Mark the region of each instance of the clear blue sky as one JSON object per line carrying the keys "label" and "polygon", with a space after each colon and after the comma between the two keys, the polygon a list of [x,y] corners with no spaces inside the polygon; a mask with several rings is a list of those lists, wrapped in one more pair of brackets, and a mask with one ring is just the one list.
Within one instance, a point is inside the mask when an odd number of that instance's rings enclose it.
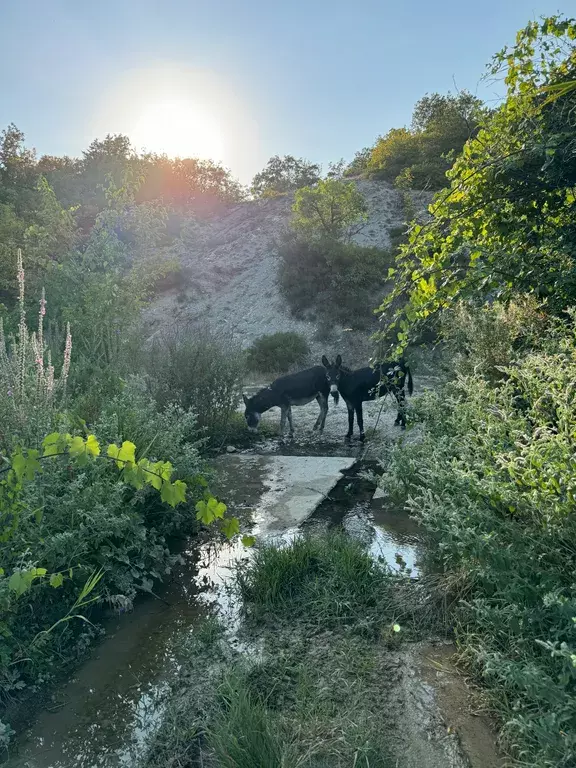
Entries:
{"label": "clear blue sky", "polygon": [[2,90],[0,100],[0,127],[15,121],[39,153],[78,155],[94,137],[125,129],[132,114],[147,99],[148,75],[159,68],[166,74],[149,89],[154,102],[173,85],[172,71],[186,74],[187,99],[197,99],[219,122],[225,147],[221,159],[245,182],[274,154],[290,153],[324,163],[349,157],[392,127],[409,123],[414,102],[426,92],[454,90],[454,84],[492,100],[498,88],[479,83],[490,56],[514,38],[515,32],[531,18],[555,12],[576,13],[574,0],[485,0],[481,3],[447,0],[203,0],[2,0],[0,9]]}

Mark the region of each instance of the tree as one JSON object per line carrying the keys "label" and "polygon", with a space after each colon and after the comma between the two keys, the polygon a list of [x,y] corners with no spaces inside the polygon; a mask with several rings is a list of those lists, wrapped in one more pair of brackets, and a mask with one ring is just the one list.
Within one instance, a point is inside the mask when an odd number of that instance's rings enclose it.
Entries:
{"label": "tree", "polygon": [[142,157],[141,165],[143,182],[136,196],[137,202],[157,200],[162,200],[184,210],[199,213],[213,210],[223,203],[234,203],[243,199],[245,193],[239,182],[233,178],[229,170],[212,161],[195,158],[182,158],[170,159],[165,155],[147,154]]}
{"label": "tree", "polygon": [[368,217],[366,202],[354,182],[335,179],[327,179],[318,182],[314,187],[307,187],[297,190],[293,207],[294,216],[292,224],[294,230],[308,237],[323,237],[331,239],[343,239],[348,241],[363,228]]}
{"label": "tree", "polygon": [[414,108],[411,128],[393,129],[377,140],[367,164],[367,169],[374,176],[396,183],[399,179],[407,180],[413,187],[437,189],[446,186],[446,172],[451,167],[455,156],[461,152],[465,143],[477,134],[481,122],[488,113],[480,100],[463,90],[455,96],[435,93],[425,96],[417,102]]}
{"label": "tree", "polygon": [[527,291],[546,298],[549,310],[559,312],[576,301],[576,154],[573,147],[576,130],[576,90],[564,88],[560,97],[551,99],[547,90],[574,80],[576,73],[576,21],[551,16],[540,23],[534,21],[518,33],[516,45],[499,53],[493,61],[492,74],[506,72],[507,98],[465,148],[449,173],[450,189],[438,194],[430,209],[432,222],[412,227],[408,244],[401,249],[395,290],[381,308],[389,317],[391,304],[397,308],[389,327],[404,345],[415,325],[464,296],[482,301],[488,294],[506,299]]}
{"label": "tree", "polygon": [[404,127],[397,129],[392,129],[386,134],[378,139],[372,151],[368,166],[369,173],[374,176],[392,182],[404,169],[413,167],[420,159],[420,147],[418,137],[412,132]]}
{"label": "tree", "polygon": [[254,177],[251,190],[254,195],[259,197],[290,192],[316,183],[320,180],[321,168],[318,164],[312,163],[301,158],[297,159],[289,154],[282,157],[275,155],[268,162],[265,168]]}
{"label": "tree", "polygon": [[19,215],[27,215],[34,206],[33,202],[35,197],[34,190],[36,181],[35,152],[24,147],[24,134],[12,122],[0,135],[0,203],[6,203],[14,206],[15,212]]}

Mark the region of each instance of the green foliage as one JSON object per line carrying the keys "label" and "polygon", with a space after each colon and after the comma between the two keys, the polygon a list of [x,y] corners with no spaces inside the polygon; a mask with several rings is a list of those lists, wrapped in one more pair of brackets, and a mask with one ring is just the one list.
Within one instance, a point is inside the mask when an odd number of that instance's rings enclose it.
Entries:
{"label": "green foliage", "polygon": [[306,240],[289,234],[278,245],[280,260],[279,278],[281,290],[295,313],[299,315],[303,311],[309,309],[339,322],[361,328],[369,327],[374,321],[373,307],[386,283],[389,269],[394,262],[392,254],[384,250],[323,239]]}
{"label": "green foliage", "polygon": [[277,372],[286,373],[294,366],[304,363],[310,352],[309,346],[305,338],[296,332],[278,332],[276,333],[262,336],[255,340],[247,352],[248,366],[250,370],[257,371],[264,373]]}
{"label": "green foliage", "polygon": [[241,675],[230,674],[222,683],[218,692],[222,710],[209,729],[208,738],[219,766],[230,768],[256,768],[256,766],[267,766],[271,768],[296,768],[299,764],[295,743],[291,743],[281,729],[279,718],[267,708],[261,700],[252,696]]}
{"label": "green foliage", "polygon": [[[166,546],[165,536],[194,527],[191,505],[197,496],[215,514],[199,516],[206,525],[218,521],[221,532],[231,539],[239,532],[238,521],[225,515],[227,507],[212,496],[203,477],[197,474],[200,464],[198,454],[181,442],[186,414],[176,411],[156,417],[155,427],[170,426],[172,431],[159,439],[172,442],[172,453],[181,453],[192,476],[180,480],[171,462],[137,455],[136,445],[128,439],[102,446],[92,433],[84,436],[54,431],[43,440],[42,450],[16,449],[0,472],[0,599],[2,606],[0,650],[0,695],[5,695],[33,680],[38,668],[45,670],[53,664],[49,643],[56,626],[65,633],[58,636],[59,654],[69,653],[78,633],[71,624],[73,619],[86,619],[81,611],[105,596],[112,600],[132,601],[138,589],[149,591],[154,579],[169,571],[173,561]],[[167,511],[182,506],[184,513]],[[92,594],[98,585],[101,594]]]}
{"label": "green foliage", "polygon": [[277,155],[269,159],[265,168],[254,177],[251,189],[253,195],[260,197],[267,197],[294,191],[300,188],[317,183],[320,179],[321,169],[319,165],[288,155],[281,157]]}
{"label": "green foliage", "polygon": [[439,189],[447,186],[446,173],[450,168],[456,155],[460,153],[466,142],[477,134],[481,122],[487,112],[481,101],[463,90],[455,96],[448,94],[444,96],[437,93],[425,96],[415,105],[411,128],[394,128],[378,139],[365,163],[366,170],[370,175],[418,189]]}
{"label": "green foliage", "polygon": [[239,345],[233,337],[225,334],[214,334],[211,330],[177,328],[154,338],[144,362],[150,391],[160,408],[172,402],[197,413],[199,428],[208,439],[212,447],[220,446],[225,440],[233,420],[241,393],[245,367],[245,358]]}
{"label": "green foliage", "polygon": [[[576,483],[574,460],[575,445],[576,327],[573,319],[555,324],[545,332],[531,305],[507,309],[497,307],[481,309],[473,315],[481,340],[470,346],[470,357],[464,360],[464,373],[437,393],[425,395],[413,407],[412,417],[423,425],[423,438],[394,449],[383,484],[396,503],[403,504],[433,533],[437,546],[429,548],[433,569],[444,573],[443,585],[453,606],[456,631],[463,657],[491,692],[492,705],[502,718],[505,743],[524,766],[572,766],[576,748],[575,729],[576,646],[574,640],[576,597],[573,575],[576,565],[574,508]],[[469,344],[473,330],[467,312],[446,331],[455,342]],[[497,347],[498,367],[489,340]],[[505,354],[510,356],[504,368],[500,364]]]}
{"label": "green foliage", "polygon": [[264,545],[256,548],[251,562],[238,570],[237,578],[246,613],[255,622],[299,621],[324,628],[349,624],[359,620],[375,629],[390,623],[404,624],[409,606],[402,608],[403,578],[397,578],[375,563],[359,543],[343,535],[311,536],[297,538],[289,546],[280,548],[273,545]]}
{"label": "green foliage", "polygon": [[433,218],[429,224],[412,226],[409,243],[402,249],[395,291],[380,309],[389,316],[389,305],[398,302],[390,324],[402,345],[408,338],[411,327],[460,298],[489,294],[507,299],[519,292],[531,292],[547,300],[548,308],[556,313],[573,303],[576,297],[574,194],[576,167],[573,149],[576,91],[566,88],[559,97],[551,100],[543,88],[570,82],[576,71],[576,50],[572,42],[576,34],[576,22],[553,17],[530,25],[519,32],[516,45],[496,56],[492,68],[495,73],[505,67],[508,97],[484,124],[477,137],[468,142],[450,173],[451,188],[439,194],[430,209]]}
{"label": "green foliage", "polygon": [[364,227],[368,217],[367,208],[364,198],[354,182],[341,180],[336,178],[329,178],[319,181],[315,186],[307,186],[297,190],[293,207],[294,215],[292,225],[294,231],[308,238],[328,238],[336,240],[341,239],[348,241]]}
{"label": "green foliage", "polygon": [[490,381],[498,381],[506,376],[505,367],[523,351],[537,345],[547,329],[548,324],[541,308],[532,296],[519,298],[507,305],[499,303],[479,307],[461,302],[441,317],[441,332],[447,348],[452,354],[451,361],[459,372],[467,375],[478,374]]}

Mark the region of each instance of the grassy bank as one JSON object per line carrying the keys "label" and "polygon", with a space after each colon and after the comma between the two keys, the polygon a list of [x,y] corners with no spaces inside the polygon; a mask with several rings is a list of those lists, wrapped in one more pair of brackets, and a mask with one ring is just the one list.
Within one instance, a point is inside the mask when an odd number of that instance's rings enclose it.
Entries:
{"label": "grassy bank", "polygon": [[491,706],[501,720],[503,741],[522,766],[557,768],[576,765],[576,589],[573,581],[576,564],[574,492],[576,346],[574,322],[551,323],[545,331],[536,335],[526,313],[513,306],[481,310],[474,316],[464,312],[450,333],[458,377],[436,393],[421,397],[415,404],[411,418],[422,426],[422,440],[395,447],[382,483],[396,504],[404,505],[430,531],[437,544],[429,549],[430,564],[442,574],[462,661],[487,690]]}
{"label": "grassy bank", "polygon": [[[429,633],[432,611],[426,611],[427,597],[407,578],[394,575],[372,560],[359,544],[342,535],[325,534],[298,539],[287,547],[261,546],[252,561],[237,572],[237,586],[245,617],[242,641],[260,652],[243,656],[227,649],[218,633],[205,633],[204,658],[197,648],[187,653],[183,665],[189,669],[188,678],[197,681],[174,692],[167,720],[148,759],[147,768],[169,765],[202,765],[217,768],[242,768],[266,766],[270,768],[316,768],[362,766],[366,768],[393,768],[399,750],[398,723],[405,709],[399,690],[404,669],[400,660],[405,640]],[[207,660],[210,671],[210,686],[204,684]]]}

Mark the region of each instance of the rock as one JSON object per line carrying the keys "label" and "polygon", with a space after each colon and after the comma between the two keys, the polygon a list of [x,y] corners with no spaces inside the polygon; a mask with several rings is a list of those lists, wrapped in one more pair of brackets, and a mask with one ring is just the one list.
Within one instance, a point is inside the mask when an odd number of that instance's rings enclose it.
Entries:
{"label": "rock", "polygon": [[228,445],[226,449],[226,452],[230,454],[233,453],[237,452],[237,448],[236,447],[232,445]]}

